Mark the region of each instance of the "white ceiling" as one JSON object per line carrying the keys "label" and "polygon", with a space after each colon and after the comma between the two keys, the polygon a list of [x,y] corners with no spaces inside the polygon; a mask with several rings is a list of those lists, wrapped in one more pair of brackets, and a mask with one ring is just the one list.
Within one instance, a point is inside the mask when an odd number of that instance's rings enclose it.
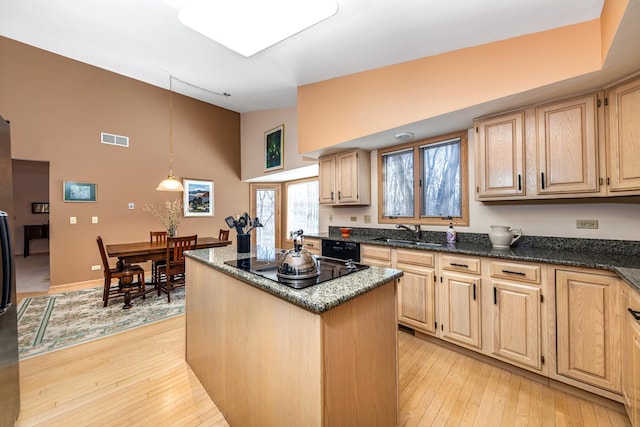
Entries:
{"label": "white ceiling", "polygon": [[[594,19],[601,14],[603,0],[346,0],[339,0],[338,14],[248,59],[182,25],[177,16],[182,0],[0,0],[0,35],[164,88],[169,87],[169,73],[190,85],[174,81],[175,91],[240,113],[295,105],[297,86],[457,49]],[[229,98],[208,91],[231,93]]]}

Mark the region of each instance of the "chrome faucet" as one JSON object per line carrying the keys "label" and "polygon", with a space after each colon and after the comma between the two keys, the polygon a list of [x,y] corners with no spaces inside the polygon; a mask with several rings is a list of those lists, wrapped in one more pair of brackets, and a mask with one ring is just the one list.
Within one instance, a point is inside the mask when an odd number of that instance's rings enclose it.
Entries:
{"label": "chrome faucet", "polygon": [[420,240],[421,235],[421,231],[420,226],[419,224],[414,225],[414,229],[413,230],[409,227],[405,225],[401,224],[396,224],[396,228],[401,228],[409,232],[414,240]]}

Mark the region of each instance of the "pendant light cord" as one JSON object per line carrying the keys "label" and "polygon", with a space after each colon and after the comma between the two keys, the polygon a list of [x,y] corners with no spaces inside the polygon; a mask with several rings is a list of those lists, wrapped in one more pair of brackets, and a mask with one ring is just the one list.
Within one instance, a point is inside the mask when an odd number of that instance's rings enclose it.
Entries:
{"label": "pendant light cord", "polygon": [[173,160],[173,143],[172,120],[172,83],[173,77],[170,73],[170,85],[169,90],[170,88],[169,96],[170,118],[169,122],[170,124],[169,135],[170,133],[169,148],[169,176],[173,178],[173,172],[172,168]]}

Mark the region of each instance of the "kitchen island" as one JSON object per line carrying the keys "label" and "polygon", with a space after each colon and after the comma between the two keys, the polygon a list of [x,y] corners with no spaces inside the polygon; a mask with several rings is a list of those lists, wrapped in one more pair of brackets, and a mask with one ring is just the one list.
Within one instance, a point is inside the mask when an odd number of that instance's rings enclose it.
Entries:
{"label": "kitchen island", "polygon": [[186,309],[186,360],[231,426],[303,425],[308,426],[393,426],[397,424],[398,404],[398,390],[396,300],[396,280],[402,275],[402,271],[374,267],[303,289],[297,290],[226,264],[230,260],[253,256],[257,253],[239,254],[232,247],[190,251],[187,258]]}

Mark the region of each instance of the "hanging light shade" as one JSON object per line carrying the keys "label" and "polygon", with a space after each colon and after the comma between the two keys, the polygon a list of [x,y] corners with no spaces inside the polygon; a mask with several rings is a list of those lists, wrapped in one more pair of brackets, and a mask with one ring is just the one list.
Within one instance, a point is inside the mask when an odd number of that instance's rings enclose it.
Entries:
{"label": "hanging light shade", "polygon": [[169,101],[169,111],[170,115],[169,126],[169,174],[167,178],[161,181],[156,190],[163,191],[181,192],[184,191],[183,185],[174,177],[172,168],[173,160],[173,146],[172,123],[172,77],[170,74]]}

